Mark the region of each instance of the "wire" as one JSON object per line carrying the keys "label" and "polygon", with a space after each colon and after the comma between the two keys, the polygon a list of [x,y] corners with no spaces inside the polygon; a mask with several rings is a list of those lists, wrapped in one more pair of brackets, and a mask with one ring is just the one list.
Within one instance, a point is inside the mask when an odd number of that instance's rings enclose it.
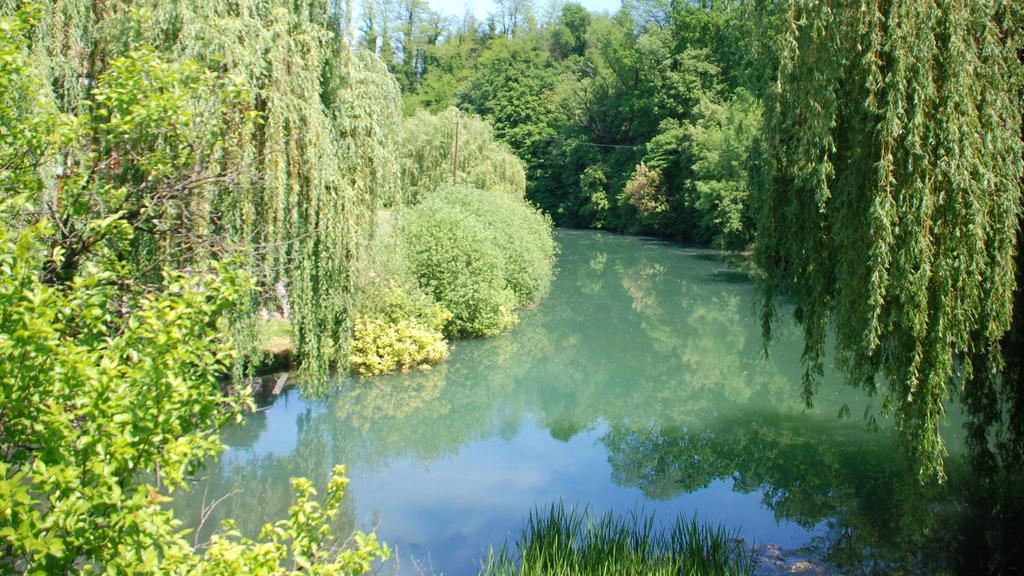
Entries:
{"label": "wire", "polygon": [[[607,148],[635,149],[644,148],[646,145],[626,145],[604,144],[589,142],[584,142],[574,141],[573,144],[596,147]],[[543,140],[549,142],[556,142],[564,144],[566,143],[566,139],[544,138]]]}

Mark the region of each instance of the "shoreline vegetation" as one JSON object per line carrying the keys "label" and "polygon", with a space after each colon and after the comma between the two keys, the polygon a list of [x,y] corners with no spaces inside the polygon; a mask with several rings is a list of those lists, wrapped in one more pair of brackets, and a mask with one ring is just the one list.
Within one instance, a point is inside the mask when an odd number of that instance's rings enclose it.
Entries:
{"label": "shoreline vegetation", "polygon": [[[291,335],[291,328],[288,320],[279,314],[271,317],[268,313],[268,317],[258,320],[258,356],[260,360],[253,365],[253,376],[265,376],[296,369],[297,365],[296,347]],[[407,356],[413,360],[395,363],[390,370],[364,373],[356,372],[361,375],[378,375],[415,370],[429,370],[434,365],[445,360],[448,354],[435,356],[435,362],[418,362],[423,349],[413,344]],[[738,273],[753,277],[759,272],[751,250],[727,250],[723,252],[723,261],[733,268]],[[537,305],[538,301],[522,304],[520,308],[530,308]],[[660,241],[671,241],[671,239],[650,237]]]}
{"label": "shoreline vegetation", "polygon": [[588,510],[557,503],[548,508],[531,511],[518,537],[489,552],[480,571],[480,576],[581,576],[625,574],[652,576],[747,576],[753,572],[756,564],[755,554],[732,532],[700,522],[696,517],[688,518],[680,516],[665,529],[655,528],[653,516],[636,510],[624,516],[608,513],[597,516]]}
{"label": "shoreline vegetation", "polygon": [[[517,309],[539,303],[550,286],[556,253],[551,220],[525,200],[524,164],[495,140],[487,123],[453,109],[439,115],[422,112],[406,120],[405,129],[417,146],[402,149],[401,159],[408,197],[393,209],[377,211],[378,224],[356,283],[349,355],[335,367],[359,375],[377,375],[428,368],[446,358],[450,339],[488,337],[500,334],[518,321]],[[266,373],[301,362],[301,351],[296,347],[293,328],[284,312],[266,313],[258,322],[258,359],[253,372]],[[457,125],[461,139],[460,154],[473,161],[474,171],[463,173],[453,167],[445,137],[454,138],[453,127]]]}

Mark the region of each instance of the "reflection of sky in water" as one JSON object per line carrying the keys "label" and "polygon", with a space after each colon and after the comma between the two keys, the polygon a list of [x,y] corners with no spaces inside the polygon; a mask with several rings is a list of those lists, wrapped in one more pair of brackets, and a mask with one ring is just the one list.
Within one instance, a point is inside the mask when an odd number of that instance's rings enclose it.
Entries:
{"label": "reflection of sky in water", "polygon": [[323,404],[304,402],[296,389],[290,389],[281,395],[273,405],[261,409],[262,413],[253,417],[263,419],[263,426],[259,435],[251,446],[239,445],[233,441],[233,436],[230,431],[223,436],[226,448],[221,457],[224,473],[230,473],[232,462],[247,462],[252,455],[267,456],[287,456],[295,453],[299,440],[299,428],[295,425],[298,416],[308,411],[317,416],[327,411]]}
{"label": "reflection of sky in water", "polygon": [[823,528],[809,533],[791,521],[777,521],[773,513],[760,504],[761,494],[736,492],[730,479],[713,481],[708,487],[662,502],[646,500],[639,489],[616,486],[608,481],[612,473],[605,448],[598,442],[607,427],[580,433],[566,443],[554,441],[548,432],[528,421],[512,440],[491,439],[464,445],[454,457],[427,465],[407,458],[391,462],[386,468],[364,475],[357,469],[351,470],[353,493],[359,502],[361,526],[371,526],[379,520],[381,538],[399,550],[403,567],[411,564],[411,558],[426,566],[428,555],[435,567],[451,574],[470,574],[486,554],[488,543],[496,544],[514,536],[529,510],[560,500],[601,513],[609,510],[625,513],[638,508],[654,513],[657,525],[671,523],[679,513],[688,518],[697,513],[700,518],[739,529],[743,538],[752,542],[769,542],[789,549],[809,544],[812,536],[823,535]]}

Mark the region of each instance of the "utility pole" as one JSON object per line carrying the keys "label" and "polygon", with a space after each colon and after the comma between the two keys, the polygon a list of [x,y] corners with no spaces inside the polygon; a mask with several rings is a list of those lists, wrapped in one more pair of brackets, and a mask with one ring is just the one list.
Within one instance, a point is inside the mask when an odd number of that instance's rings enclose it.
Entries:
{"label": "utility pole", "polygon": [[346,0],[345,5],[344,36],[348,44],[350,50],[355,50],[356,35],[355,26],[353,18],[353,0]]}
{"label": "utility pole", "polygon": [[452,169],[452,178],[453,184],[457,184],[457,176],[459,161],[459,143],[460,121],[460,114],[458,110],[456,110],[456,117],[453,152]]}

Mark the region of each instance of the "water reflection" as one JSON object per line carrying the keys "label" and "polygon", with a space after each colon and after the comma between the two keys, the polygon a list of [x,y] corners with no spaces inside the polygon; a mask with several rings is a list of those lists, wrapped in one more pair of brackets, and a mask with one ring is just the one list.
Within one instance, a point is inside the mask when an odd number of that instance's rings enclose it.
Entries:
{"label": "water reflection", "polygon": [[[234,517],[243,531],[253,533],[268,519],[285,516],[289,502],[288,478],[301,475],[323,485],[334,463],[347,463],[352,478],[349,514],[341,523],[366,528],[379,521],[382,538],[403,551],[403,572],[410,572],[408,557],[429,558],[435,570],[449,574],[471,573],[485,548],[516,531],[529,508],[557,499],[582,502],[599,511],[640,505],[661,515],[695,514],[739,528],[744,538],[793,546],[813,544],[846,572],[942,570],[954,565],[938,551],[956,549],[948,541],[961,511],[947,488],[922,492],[909,484],[884,419],[878,432],[867,432],[863,417],[873,415],[873,402],[827,375],[814,409],[805,409],[799,399],[801,340],[794,326],[780,330],[768,361],[762,360],[759,327],[753,311],[753,288],[716,253],[590,232],[560,232],[560,269],[548,300],[523,314],[522,321],[506,337],[456,343],[449,361],[429,372],[340,382],[331,396],[312,401],[291,389],[266,411],[252,416],[225,436],[231,450],[206,469],[206,478],[173,505],[188,527],[198,524],[200,502],[240,489],[210,516],[204,534],[221,517]],[[960,479],[958,423],[948,429],[953,487]]]}

